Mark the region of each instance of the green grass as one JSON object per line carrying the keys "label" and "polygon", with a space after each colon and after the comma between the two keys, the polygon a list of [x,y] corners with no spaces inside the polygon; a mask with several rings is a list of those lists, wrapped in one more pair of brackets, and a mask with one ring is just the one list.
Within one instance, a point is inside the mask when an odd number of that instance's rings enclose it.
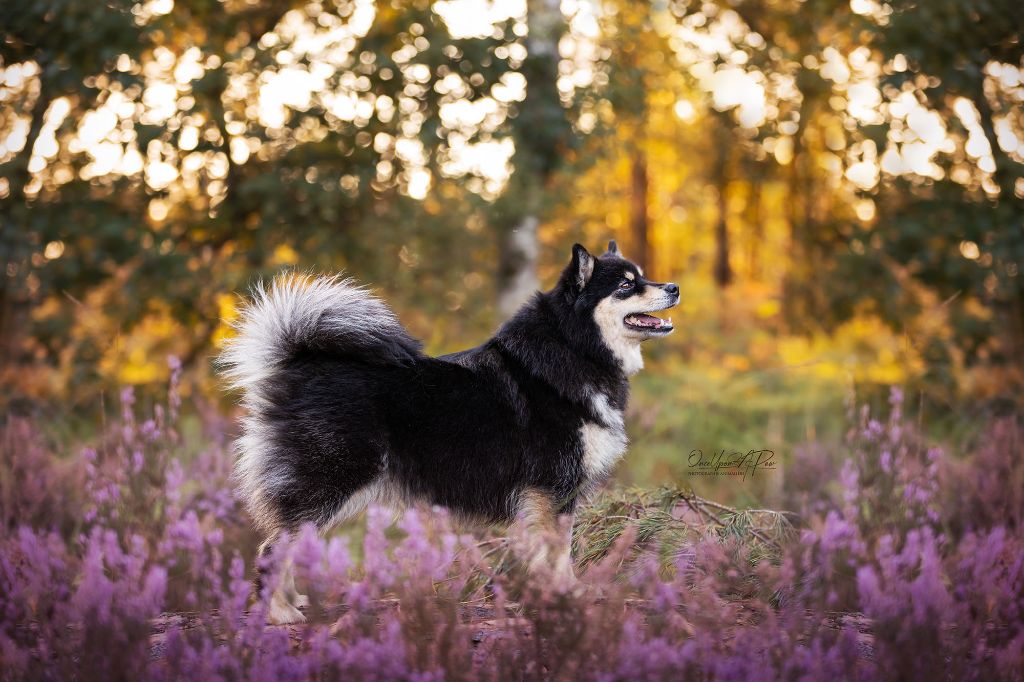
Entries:
{"label": "green grass", "polygon": [[796,447],[810,441],[839,445],[847,427],[844,388],[836,382],[822,379],[803,371],[752,370],[740,373],[724,373],[704,367],[683,364],[665,369],[652,362],[649,368],[634,378],[627,427],[632,444],[615,477],[620,483],[645,487],[665,485],[688,486],[707,496],[743,505],[762,503],[771,493],[779,472],[762,472],[743,480],[733,477],[691,477],[687,461],[692,450],[700,449],[707,455],[723,449],[729,452],[768,449],[774,451],[783,475]]}

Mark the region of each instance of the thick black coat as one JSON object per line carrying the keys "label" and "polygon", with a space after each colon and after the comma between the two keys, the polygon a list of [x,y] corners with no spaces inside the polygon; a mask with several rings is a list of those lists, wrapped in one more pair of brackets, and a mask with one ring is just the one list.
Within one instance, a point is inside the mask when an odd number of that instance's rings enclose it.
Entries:
{"label": "thick black coat", "polygon": [[[491,339],[476,348],[436,358],[428,357],[379,301],[344,281],[313,282],[324,294],[319,300],[306,294],[301,282],[287,291],[262,292],[242,323],[240,341],[225,354],[236,384],[246,388],[248,440],[240,439],[242,491],[259,523],[270,531],[293,530],[306,521],[327,527],[354,493],[384,479],[404,497],[444,506],[463,516],[507,522],[515,515],[520,494],[527,488],[550,494],[562,512],[571,511],[580,495],[597,482],[586,471],[581,427],[586,423],[604,424],[593,399],[598,393],[620,415],[628,398],[628,379],[594,321],[594,308],[601,299],[614,294],[625,269],[638,273],[632,263],[611,255],[596,260],[580,249],[554,289],[538,294]],[[582,258],[590,258],[585,278],[580,276]]]}
{"label": "thick black coat", "polygon": [[[471,516],[498,521],[509,521],[515,512],[516,493],[526,487],[547,491],[568,507],[585,486],[579,430],[584,420],[599,421],[582,386],[600,387],[620,409],[625,407],[629,385],[608,351],[579,340],[597,334],[597,329],[580,329],[577,336],[562,319],[574,316],[563,292],[540,294],[484,345],[437,359],[418,354],[401,363],[379,364],[337,353],[303,349],[266,383],[266,397],[271,405],[264,413],[279,456],[295,474],[295,485],[282,492],[277,505],[288,528],[309,520],[326,523],[350,494],[383,473],[385,462],[394,478],[414,497]],[[574,321],[580,328],[594,325],[584,319]]]}

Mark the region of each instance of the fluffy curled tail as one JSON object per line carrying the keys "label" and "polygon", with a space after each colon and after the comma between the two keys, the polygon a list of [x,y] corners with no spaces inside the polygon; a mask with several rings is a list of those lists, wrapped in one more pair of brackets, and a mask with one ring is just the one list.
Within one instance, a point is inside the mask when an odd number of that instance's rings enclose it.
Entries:
{"label": "fluffy curled tail", "polygon": [[243,310],[236,325],[237,335],[228,341],[218,361],[232,387],[251,390],[262,380],[272,376],[282,365],[302,352],[312,352],[356,359],[377,364],[409,364],[421,355],[421,344],[410,336],[387,305],[348,278],[287,274],[279,276],[267,288],[261,283],[254,288],[252,299]]}

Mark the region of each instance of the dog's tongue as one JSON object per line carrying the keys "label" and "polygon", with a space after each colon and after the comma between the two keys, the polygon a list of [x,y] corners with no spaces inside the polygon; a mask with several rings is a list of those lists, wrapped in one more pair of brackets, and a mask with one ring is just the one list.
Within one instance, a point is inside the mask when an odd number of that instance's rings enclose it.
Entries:
{"label": "dog's tongue", "polygon": [[626,321],[631,325],[654,328],[659,328],[671,326],[671,322],[654,316],[641,313],[634,313],[626,316]]}

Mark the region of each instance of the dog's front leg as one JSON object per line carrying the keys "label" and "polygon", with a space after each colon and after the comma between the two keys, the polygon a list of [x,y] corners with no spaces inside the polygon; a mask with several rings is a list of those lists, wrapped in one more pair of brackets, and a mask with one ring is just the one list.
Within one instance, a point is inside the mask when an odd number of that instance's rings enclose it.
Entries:
{"label": "dog's front leg", "polygon": [[527,558],[527,571],[532,576],[553,580],[557,589],[569,589],[577,584],[571,554],[571,543],[573,523],[573,513],[559,514],[556,500],[548,493],[535,489],[528,489],[521,494],[513,536],[518,536],[524,544]]}
{"label": "dog's front leg", "polygon": [[556,583],[559,587],[568,589],[576,586],[578,582],[575,572],[571,552],[572,536],[574,521],[574,513],[556,515],[555,520],[556,524],[553,563],[552,562]]}
{"label": "dog's front leg", "polygon": [[258,553],[260,563],[258,567],[257,586],[257,596],[262,591],[268,568],[266,562],[272,551],[280,552],[282,556],[276,583],[270,596],[267,615],[267,623],[273,625],[281,625],[305,622],[306,618],[298,607],[308,605],[308,599],[296,591],[294,579],[294,569],[289,546],[291,539],[287,534],[277,534],[266,540],[260,547]]}

